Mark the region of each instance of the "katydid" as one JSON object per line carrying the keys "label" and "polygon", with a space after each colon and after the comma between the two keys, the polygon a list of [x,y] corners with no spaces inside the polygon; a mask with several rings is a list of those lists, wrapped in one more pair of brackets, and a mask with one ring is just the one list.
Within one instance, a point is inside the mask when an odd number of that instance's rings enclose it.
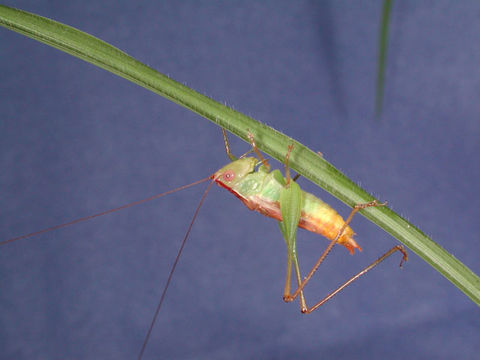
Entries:
{"label": "katydid", "polygon": [[[177,264],[198,212],[213,182],[233,193],[238,198],[250,209],[277,220],[287,246],[287,271],[283,297],[284,301],[290,302],[299,296],[301,313],[310,313],[322,305],[351,283],[398,250],[403,256],[400,265],[407,260],[407,254],[403,246],[397,245],[321,300],[311,307],[307,307],[303,289],[336,243],[344,246],[353,255],[356,249],[362,250],[353,238],[354,233],[349,225],[354,214],[363,208],[375,206],[385,206],[375,201],[355,206],[346,220],[327,204],[315,196],[300,189],[295,178],[291,178],[288,163],[291,154],[294,149],[293,145],[288,146],[284,162],[285,178],[279,170],[271,171],[268,162],[263,157],[257,147],[253,135],[249,133],[249,138],[252,149],[238,159],[231,154],[225,130],[222,129],[224,138],[226,153],[232,162],[206,178],[152,197],[46,229],[0,242],[1,245],[63,227],[116,211],[178,191],[211,179],[210,185],[205,191],[195,212],[170,271],[167,282],[164,288],[138,358],[141,359],[167,291]],[[331,241],[306,277],[302,280],[296,249],[296,235],[298,227],[317,233]],[[298,288],[292,293],[291,286],[292,265],[294,269]],[[248,157],[249,152],[254,152],[258,157]]]}
{"label": "katydid", "polygon": [[[287,245],[287,272],[283,298],[287,302],[292,302],[298,295],[300,299],[301,313],[310,313],[322,305],[347,286],[395,252],[400,251],[403,255],[400,266],[409,259],[403,246],[397,245],[334,291],[311,307],[306,305],[303,289],[335,244],[343,245],[353,255],[356,248],[361,251],[360,247],[353,238],[354,232],[348,225],[356,212],[366,207],[379,206],[385,206],[375,200],[369,203],[356,205],[346,221],[332,208],[320,199],[311,194],[301,190],[298,184],[291,178],[288,163],[294,145],[288,146],[284,164],[286,177],[284,178],[279,170],[270,171],[270,167],[256,147],[253,135],[249,133],[249,139],[253,150],[259,158],[249,157],[242,157],[237,160],[230,152],[225,130],[223,130],[226,152],[232,162],[216,172],[211,178],[219,185],[227,189],[237,197],[250,209],[277,220],[282,234]],[[302,281],[296,248],[296,234],[298,226],[332,240],[307,276]],[[292,264],[295,270],[298,287],[292,294],[291,289]],[[254,171],[258,164],[258,170]]]}

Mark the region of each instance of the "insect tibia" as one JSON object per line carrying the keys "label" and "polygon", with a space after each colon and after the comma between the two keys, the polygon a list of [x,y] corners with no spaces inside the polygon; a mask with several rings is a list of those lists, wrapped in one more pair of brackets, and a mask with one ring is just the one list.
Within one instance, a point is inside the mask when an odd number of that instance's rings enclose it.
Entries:
{"label": "insect tibia", "polygon": [[396,251],[400,251],[403,255],[399,265],[400,268],[402,268],[403,264],[408,261],[408,254],[405,249],[402,245],[397,245],[392,249],[390,250],[391,252],[392,253]]}

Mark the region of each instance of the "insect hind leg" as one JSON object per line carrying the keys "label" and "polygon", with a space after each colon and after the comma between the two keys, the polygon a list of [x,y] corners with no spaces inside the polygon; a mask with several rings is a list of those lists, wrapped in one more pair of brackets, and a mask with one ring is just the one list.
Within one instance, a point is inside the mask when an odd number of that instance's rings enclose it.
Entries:
{"label": "insect hind leg", "polygon": [[398,251],[402,253],[402,258],[400,264],[401,268],[404,262],[408,261],[408,255],[403,245],[396,245],[376,260],[356,274],[349,279],[341,285],[338,288],[331,292],[321,300],[311,307],[301,312],[308,314],[312,312],[324,304],[336,295],[345,288],[352,283],[382,262],[394,253]]}
{"label": "insect hind leg", "polygon": [[[387,203],[379,203],[375,200],[368,203],[355,205],[347,219],[335,238],[330,243],[321,255],[307,276],[303,280],[294,293],[288,296],[284,296],[284,300],[287,302],[292,302],[301,292],[303,295],[303,289],[334,246],[338,241],[351,221],[354,215],[360,210],[370,207],[385,206]],[[408,259],[408,255],[404,247],[400,245],[396,245],[376,260],[342,284],[338,288],[331,292],[321,300],[311,307],[301,307],[301,313],[311,313],[329,300],[350,284],[382,262],[387,258],[397,251],[401,252],[403,256],[400,264],[400,268]]]}

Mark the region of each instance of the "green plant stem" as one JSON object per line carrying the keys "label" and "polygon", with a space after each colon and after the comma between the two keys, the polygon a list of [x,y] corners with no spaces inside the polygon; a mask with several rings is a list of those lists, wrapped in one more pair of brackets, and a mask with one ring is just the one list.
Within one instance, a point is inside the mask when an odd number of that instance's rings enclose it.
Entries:
{"label": "green plant stem", "polygon": [[[280,161],[284,158],[288,144],[295,143],[295,149],[290,158],[290,167],[350,206],[359,203],[364,203],[374,200],[372,196],[358,186],[320,156],[303,145],[281,133],[259,122],[194,91],[147,66],[114,47],[92,36],[66,25],[30,13],[0,5],[0,25],[54,47],[103,68],[169,99],[197,113],[224,128],[248,142],[247,134],[249,130],[254,136],[259,149]],[[480,278],[458,260],[429,238],[417,228],[387,207],[376,207],[362,210],[362,214],[403,243],[453,283],[476,303],[480,306]]]}

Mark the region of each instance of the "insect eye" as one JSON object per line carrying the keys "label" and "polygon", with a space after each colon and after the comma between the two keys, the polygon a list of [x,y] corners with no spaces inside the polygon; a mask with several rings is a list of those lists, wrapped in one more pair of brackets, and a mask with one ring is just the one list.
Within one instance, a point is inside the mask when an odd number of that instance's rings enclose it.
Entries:
{"label": "insect eye", "polygon": [[233,180],[235,177],[235,173],[231,170],[227,170],[222,176],[224,181],[229,182],[233,181]]}

